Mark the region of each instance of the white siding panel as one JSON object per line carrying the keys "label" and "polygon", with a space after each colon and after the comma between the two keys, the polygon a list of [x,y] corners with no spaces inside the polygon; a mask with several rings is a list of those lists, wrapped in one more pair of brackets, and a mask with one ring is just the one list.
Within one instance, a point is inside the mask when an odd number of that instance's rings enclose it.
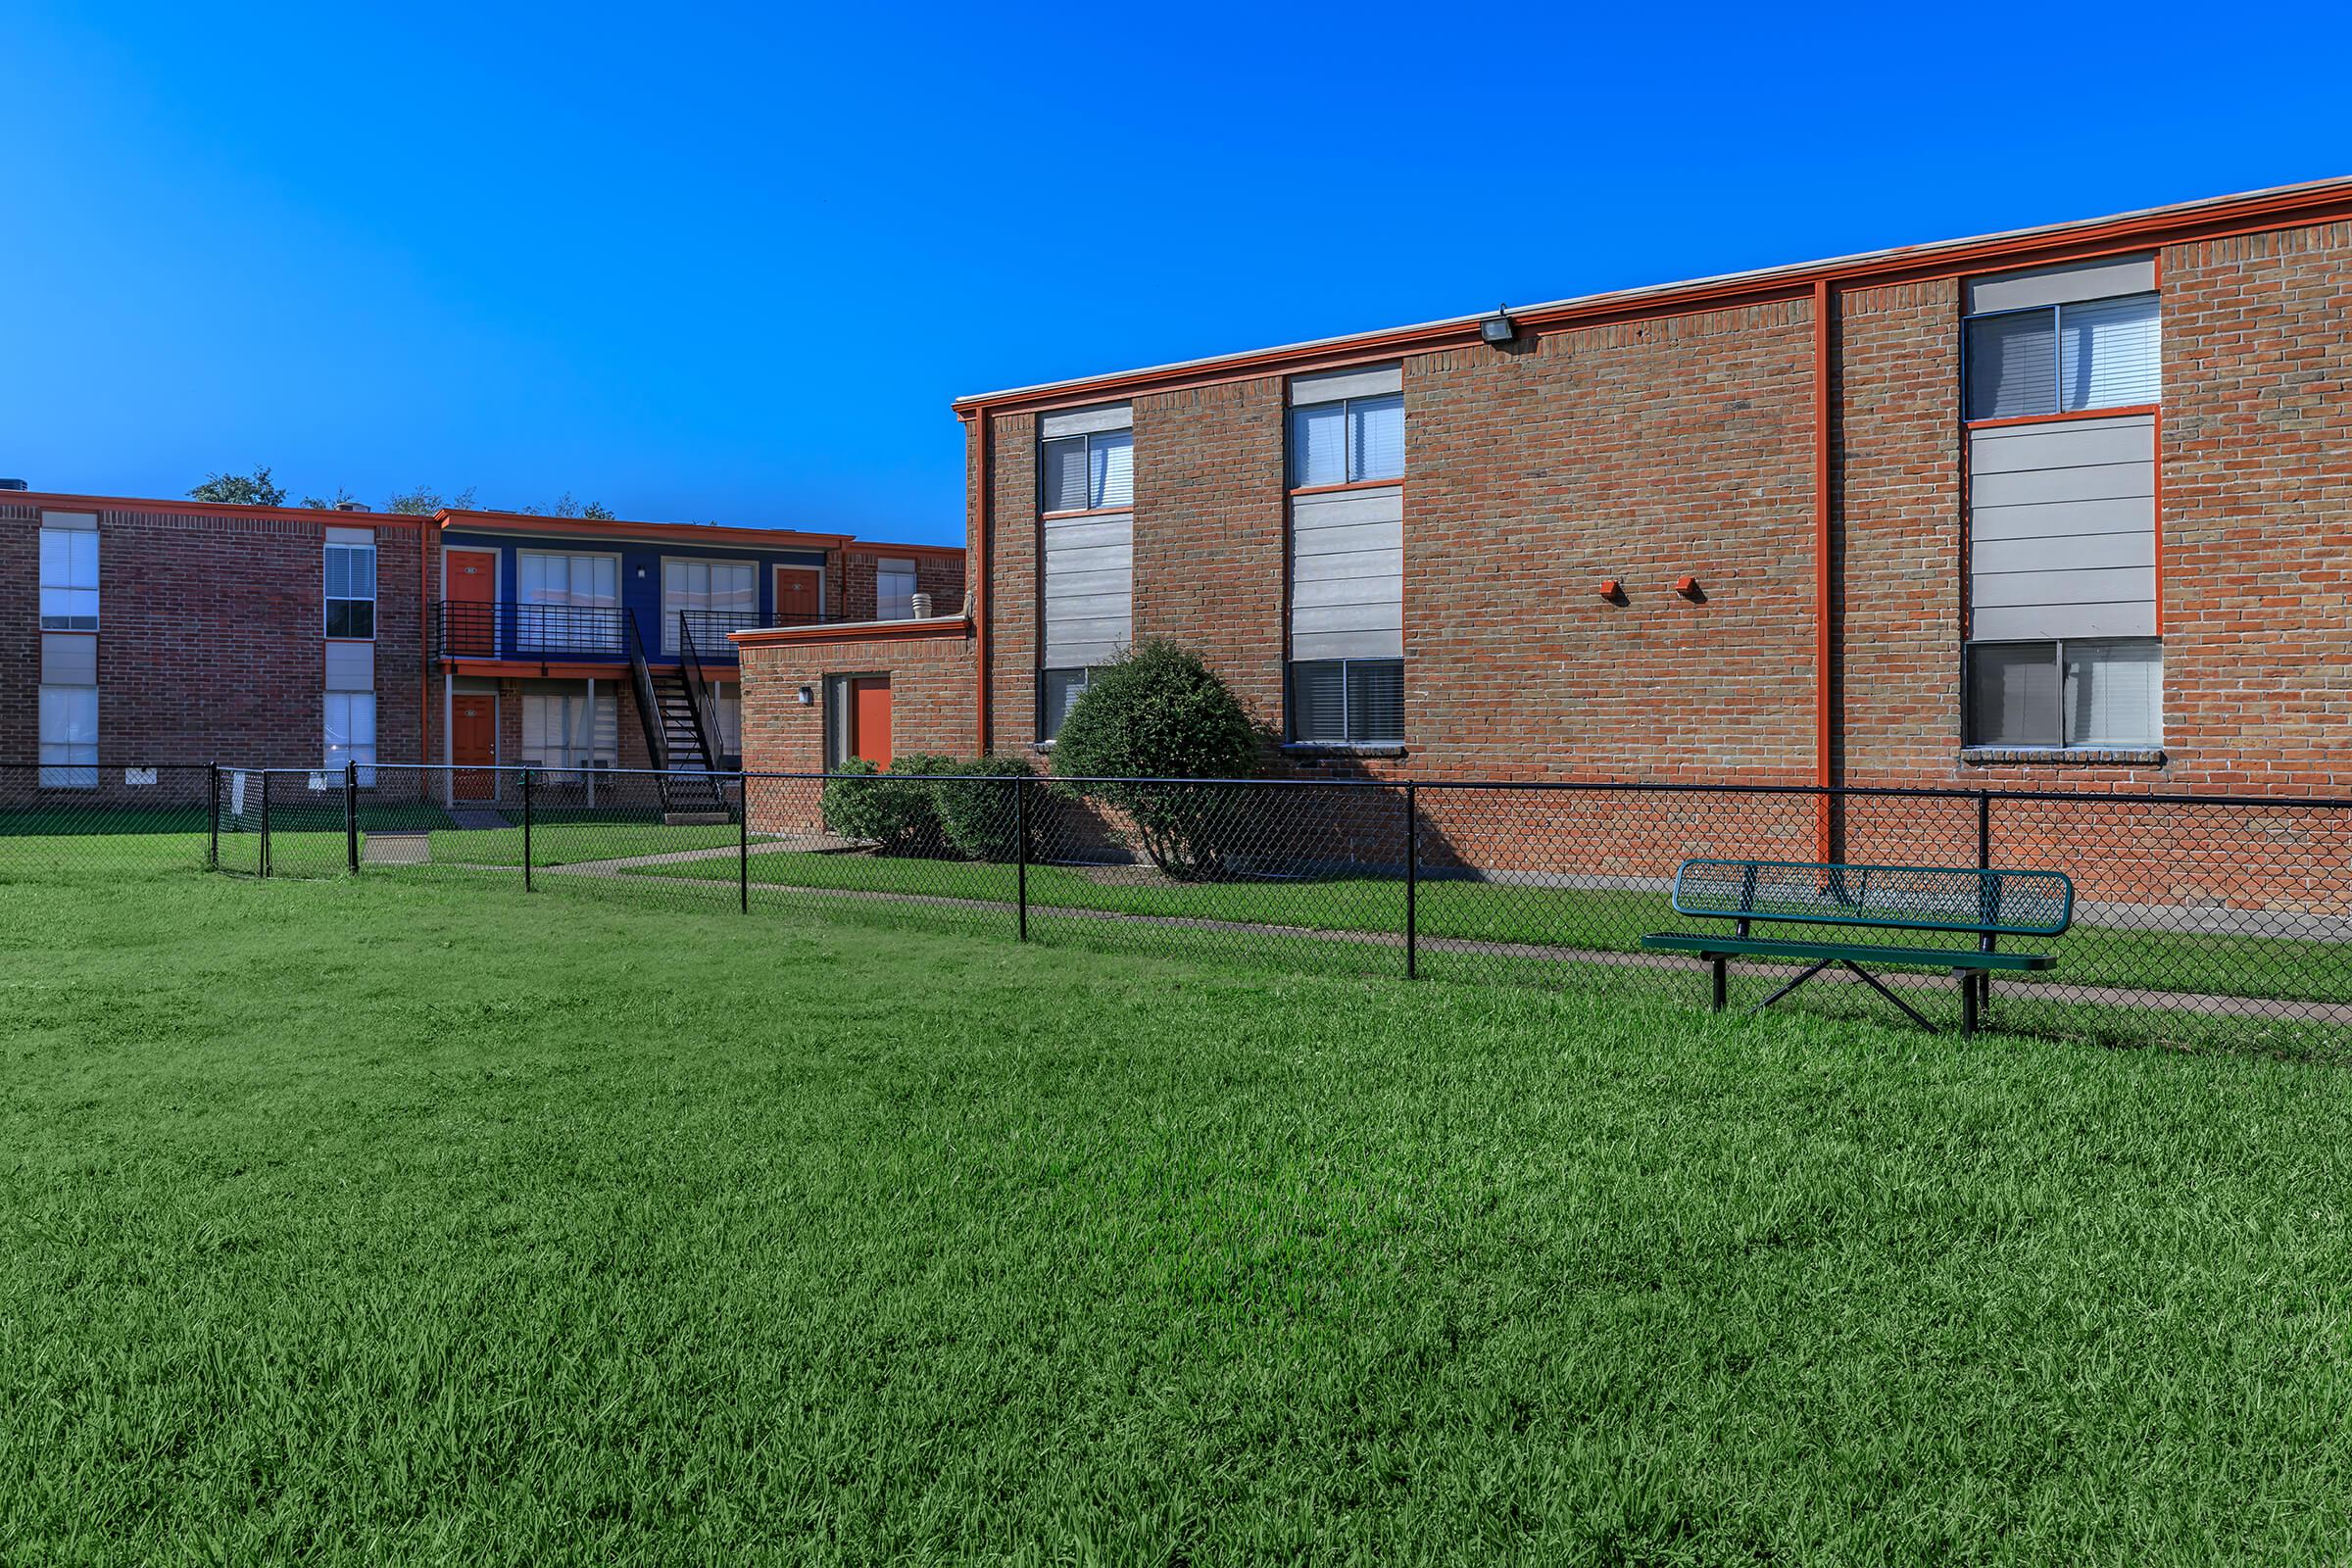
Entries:
{"label": "white siding panel", "polygon": [[2132,637],[2155,635],[2157,631],[2153,602],[1981,608],[1972,613],[1972,634],[1979,640],[2037,640],[2055,638]]}
{"label": "white siding panel", "polygon": [[1980,607],[2013,608],[2033,605],[2061,606],[2070,604],[2154,602],[2153,567],[2113,567],[2109,568],[2029,570],[1976,575],[1971,602]]}
{"label": "white siding panel", "polygon": [[1972,537],[1978,545],[1996,540],[2045,538],[2119,532],[2152,533],[2153,496],[2140,496],[2095,500],[1981,508],[1974,514]]}
{"label": "white siding panel", "polygon": [[365,692],[373,690],[373,643],[330,641],[325,644],[325,689],[329,691]]}
{"label": "white siding panel", "polygon": [[1971,468],[1977,474],[2152,461],[2153,420],[2145,415],[2103,419],[2072,420],[2000,427],[1974,432],[1971,445]]}
{"label": "white siding panel", "polygon": [[2150,531],[2138,530],[2052,537],[1991,540],[1978,539],[1972,547],[1972,568],[1980,578],[1993,574],[2128,567],[2152,569],[2155,564],[2154,540]]}
{"label": "white siding panel", "polygon": [[40,637],[41,661],[39,684],[59,686],[94,686],[96,682],[96,635],[46,633]]}
{"label": "white siding panel", "polygon": [[2129,497],[2154,497],[2154,475],[2152,463],[2137,462],[1991,473],[1972,476],[1971,487],[1973,506],[1984,507]]}
{"label": "white siding panel", "polygon": [[2152,255],[2104,259],[1997,273],[1970,279],[1965,285],[1967,314],[1977,314],[2153,292],[2157,287]]}
{"label": "white siding panel", "polygon": [[1102,431],[1124,430],[1132,427],[1132,406],[1126,402],[1063,411],[1043,416],[1040,420],[1039,439],[1044,440]]}
{"label": "white siding panel", "polygon": [[1041,668],[1082,667],[1106,662],[1126,648],[1132,639],[1133,516],[1126,515],[1049,521],[1044,524],[1044,618]]}
{"label": "white siding panel", "polygon": [[1297,499],[1293,505],[1291,610],[1292,659],[1297,660],[1401,657],[1402,494],[1392,487]]}
{"label": "white siding panel", "polygon": [[1289,401],[1294,407],[1348,399],[1401,393],[1401,368],[1399,365],[1365,368],[1354,368],[1296,376],[1289,383]]}

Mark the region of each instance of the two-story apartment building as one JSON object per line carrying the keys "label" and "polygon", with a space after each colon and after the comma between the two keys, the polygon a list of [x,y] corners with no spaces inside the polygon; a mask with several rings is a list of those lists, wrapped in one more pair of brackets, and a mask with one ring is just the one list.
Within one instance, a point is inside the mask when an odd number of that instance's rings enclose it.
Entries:
{"label": "two-story apartment building", "polygon": [[[620,766],[726,767],[738,762],[741,690],[733,632],[772,627],[850,632],[963,613],[959,548],[873,543],[829,533],[444,511],[429,516],[56,494],[0,489],[0,761],[36,763],[40,791],[113,793],[141,787],[125,775],[162,763],[218,762],[307,767],[429,762],[466,768],[516,763],[568,772]],[[454,772],[445,790],[460,799],[502,791],[494,773]]]}
{"label": "two-story apartment building", "polygon": [[[1280,741],[1289,767],[1404,777],[1544,777],[2304,791],[2352,783],[2352,182],[2331,181],[2104,219],[1561,301],[963,399],[975,618],[969,643],[930,638],[903,676],[940,716],[933,750],[1021,752],[1045,746],[1091,668],[1131,642],[1164,636],[1201,651]],[[816,727],[780,705],[771,720],[806,750]]]}

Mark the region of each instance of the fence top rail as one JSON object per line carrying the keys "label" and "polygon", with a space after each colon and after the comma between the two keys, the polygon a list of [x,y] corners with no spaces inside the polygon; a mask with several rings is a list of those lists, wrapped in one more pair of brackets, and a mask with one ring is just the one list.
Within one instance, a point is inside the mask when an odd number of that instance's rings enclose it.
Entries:
{"label": "fence top rail", "polygon": [[[780,770],[527,766],[512,763],[459,763],[381,760],[356,764],[364,772],[440,774],[559,774],[604,778],[662,777],[694,774],[727,780],[830,782],[879,777],[1009,786],[1025,783],[1094,787],[1181,786],[1236,789],[1413,791],[1430,796],[1459,793],[1592,794],[1860,800],[1933,800],[2201,808],[2277,810],[2352,810],[2352,796],[2206,794],[2179,791],[1969,789],[1948,787],[1529,779],[1207,778],[973,774],[900,775]],[[124,768],[287,774],[341,773],[344,763],[124,762],[110,760],[97,764],[103,771]],[[26,771],[59,764],[0,760],[0,771]]]}

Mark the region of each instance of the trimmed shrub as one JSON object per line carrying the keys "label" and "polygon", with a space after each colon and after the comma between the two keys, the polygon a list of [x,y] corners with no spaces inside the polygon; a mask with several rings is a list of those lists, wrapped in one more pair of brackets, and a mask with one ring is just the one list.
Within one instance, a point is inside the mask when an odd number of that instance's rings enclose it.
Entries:
{"label": "trimmed shrub", "polygon": [[[1011,785],[974,782],[945,782],[935,785],[935,808],[949,846],[968,859],[998,863],[1010,862],[1018,858],[1017,815]],[[1034,776],[1028,763],[1016,758],[985,757],[957,760],[943,771],[983,779],[1016,779]],[[1039,804],[1032,791],[1031,808]]]}
{"label": "trimmed shrub", "polygon": [[938,855],[944,838],[934,806],[933,787],[913,781],[925,772],[936,772],[947,760],[924,754],[908,754],[896,759],[888,772],[861,759],[849,759],[834,771],[841,775],[824,784],[819,807],[826,830],[845,839],[870,841],[878,856]]}
{"label": "trimmed shrub", "polygon": [[[1156,641],[1139,647],[1092,675],[1057,735],[1052,759],[1057,776],[1099,779],[1246,778],[1255,771],[1259,754],[1257,734],[1236,697],[1199,656],[1172,643]],[[1109,808],[1129,824],[1122,832],[1165,874],[1183,880],[1223,875],[1230,828],[1243,805],[1230,790],[1139,782],[1134,784],[1095,783],[1069,787],[1072,794]]]}

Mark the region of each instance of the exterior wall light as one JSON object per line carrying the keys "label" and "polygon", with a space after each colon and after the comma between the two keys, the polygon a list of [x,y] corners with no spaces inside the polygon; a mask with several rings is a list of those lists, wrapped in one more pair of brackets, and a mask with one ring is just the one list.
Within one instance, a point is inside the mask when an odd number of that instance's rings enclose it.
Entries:
{"label": "exterior wall light", "polygon": [[1502,305],[1498,304],[1495,314],[1483,319],[1480,324],[1480,334],[1483,341],[1492,346],[1505,346],[1514,341],[1518,332],[1517,323]]}
{"label": "exterior wall light", "polygon": [[797,690],[797,703],[802,706],[813,706],[814,700],[813,688],[808,685],[802,685]]}

